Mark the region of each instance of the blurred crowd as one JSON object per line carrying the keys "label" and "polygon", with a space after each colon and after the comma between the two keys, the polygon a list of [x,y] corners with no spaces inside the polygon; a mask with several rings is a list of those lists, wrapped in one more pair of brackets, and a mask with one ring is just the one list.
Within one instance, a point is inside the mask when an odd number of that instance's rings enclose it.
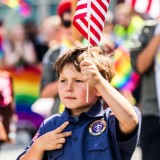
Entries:
{"label": "blurred crowd", "polygon": [[[11,142],[14,137],[10,132],[15,129],[10,125],[13,120],[16,124],[17,130],[24,128],[21,126],[26,124],[19,121],[24,122],[24,117],[28,125],[29,117],[22,116],[26,110],[26,112],[36,112],[36,116],[40,113],[41,119],[37,126],[32,125],[31,136],[33,136],[42,120],[52,114],[63,111],[64,107],[61,103],[57,91],[57,77],[56,72],[53,66],[56,59],[59,55],[64,53],[69,48],[76,46],[88,45],[87,40],[82,37],[72,25],[73,11],[71,0],[61,0],[57,7],[57,15],[53,15],[44,19],[40,24],[36,24],[33,20],[27,20],[20,24],[16,24],[8,29],[5,25],[4,21],[0,19],[0,131],[3,127],[4,132],[0,134],[0,142]],[[116,5],[114,10],[108,10],[108,11],[101,39],[100,45],[107,53],[112,55],[113,62],[115,66],[116,75],[112,80],[112,85],[128,99],[132,105],[136,105],[141,109],[143,117],[142,126],[142,138],[140,139],[140,143],[144,160],[150,160],[150,156],[154,160],[160,159],[160,155],[157,150],[160,143],[160,131],[158,101],[156,89],[157,85],[160,81],[156,82],[155,77],[155,67],[154,58],[160,44],[160,27],[156,30],[158,30],[156,34],[154,34],[155,29],[160,21],[158,18],[152,18],[145,13],[141,14],[135,11],[127,3],[119,2]],[[17,91],[17,85],[20,85],[20,75],[25,79],[25,71],[28,71],[30,76],[33,76],[28,83],[32,90],[36,90],[34,102],[33,100],[28,110],[25,105],[25,101],[21,98],[21,106],[17,104],[19,94],[25,94]],[[36,86],[34,83],[34,75],[40,78],[36,81]]]}

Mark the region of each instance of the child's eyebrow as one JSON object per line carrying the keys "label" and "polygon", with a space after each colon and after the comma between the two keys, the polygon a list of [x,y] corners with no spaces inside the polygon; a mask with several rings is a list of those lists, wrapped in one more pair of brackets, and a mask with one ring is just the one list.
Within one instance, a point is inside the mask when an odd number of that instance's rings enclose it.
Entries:
{"label": "child's eyebrow", "polygon": [[74,80],[81,79],[82,79],[82,76],[71,77],[69,76],[60,76],[59,79],[66,79],[70,78]]}

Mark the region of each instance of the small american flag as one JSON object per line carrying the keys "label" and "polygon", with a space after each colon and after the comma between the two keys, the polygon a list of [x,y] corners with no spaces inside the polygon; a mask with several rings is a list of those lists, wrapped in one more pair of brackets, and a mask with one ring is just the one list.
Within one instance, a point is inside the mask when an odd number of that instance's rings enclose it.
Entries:
{"label": "small american flag", "polygon": [[136,11],[140,13],[144,13],[148,14],[151,18],[158,18],[160,15],[160,0],[125,0],[126,3],[130,4],[132,8]]}
{"label": "small american flag", "polygon": [[[94,46],[94,45],[98,45],[100,41],[103,28],[104,28],[104,24],[109,5],[110,0],[90,0],[90,6],[88,6],[88,0],[78,0],[76,10],[73,21],[73,24],[85,38],[89,40],[90,44]],[[90,12],[90,30],[87,28],[89,27],[88,12]],[[90,39],[87,38],[90,36]]]}

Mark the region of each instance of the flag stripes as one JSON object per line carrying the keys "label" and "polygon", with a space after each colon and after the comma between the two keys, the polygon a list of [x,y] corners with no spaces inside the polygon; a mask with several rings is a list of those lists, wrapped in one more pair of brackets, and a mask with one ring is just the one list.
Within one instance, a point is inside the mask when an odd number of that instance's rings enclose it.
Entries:
{"label": "flag stripes", "polygon": [[[90,44],[93,45],[98,45],[100,41],[102,32],[104,25],[106,15],[108,10],[109,4],[109,0],[90,0],[91,2],[91,8],[88,8],[88,1],[86,0],[78,0],[76,10],[73,21],[73,24],[87,40],[90,35]],[[89,25],[89,19],[87,18],[90,18],[90,32],[88,29]],[[90,10],[90,17],[88,17],[88,14]]]}
{"label": "flag stripes", "polygon": [[130,4],[132,8],[136,11],[140,13],[146,13],[152,18],[158,18],[156,17],[160,16],[160,0],[144,0],[146,1],[142,0],[125,0],[126,2],[126,3]]}

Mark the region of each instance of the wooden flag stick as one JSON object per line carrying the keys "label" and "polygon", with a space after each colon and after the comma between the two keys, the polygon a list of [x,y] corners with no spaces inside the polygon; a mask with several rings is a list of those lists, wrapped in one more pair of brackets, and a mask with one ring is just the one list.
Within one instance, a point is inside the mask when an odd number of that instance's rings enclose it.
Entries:
{"label": "wooden flag stick", "polygon": [[[87,58],[89,58],[90,50],[90,26],[91,12],[91,0],[88,0],[87,5],[88,13],[87,11],[88,25],[88,53]],[[87,86],[86,97],[86,101],[88,104],[89,90],[89,85],[87,81]]]}

